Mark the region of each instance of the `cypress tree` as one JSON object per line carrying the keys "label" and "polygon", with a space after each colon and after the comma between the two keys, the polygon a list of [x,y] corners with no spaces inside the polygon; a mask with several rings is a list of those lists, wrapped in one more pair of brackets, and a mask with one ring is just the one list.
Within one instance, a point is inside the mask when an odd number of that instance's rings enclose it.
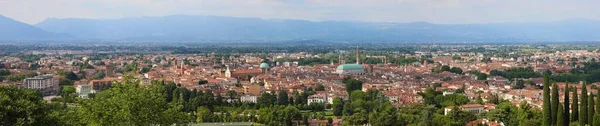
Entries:
{"label": "cypress tree", "polygon": [[556,126],[563,126],[568,125],[568,120],[566,123],[564,119],[564,114],[562,105],[557,105],[558,109],[558,110],[562,110],[560,111],[556,111],[557,115]]}
{"label": "cypress tree", "polygon": [[[570,121],[570,115],[569,96],[570,93],[568,83],[566,83],[564,91],[564,102],[563,109],[564,107],[563,114],[564,114],[563,117],[563,122],[565,122],[565,125],[562,126],[568,126]],[[558,126],[560,126],[559,124]]]}
{"label": "cypress tree", "polygon": [[573,122],[578,121],[579,111],[578,93],[577,88],[572,88],[574,89],[573,92],[573,101],[571,105],[572,105],[572,109],[571,122]]}
{"label": "cypress tree", "polygon": [[[596,113],[600,115],[600,86],[597,90],[597,96],[596,94],[597,98],[596,96],[597,99],[595,103],[596,103]],[[600,120],[600,119],[596,119],[599,120]]]}
{"label": "cypress tree", "polygon": [[552,85],[551,100],[551,112],[552,124],[555,125],[558,118],[557,119],[557,114],[559,110],[558,107],[559,103],[559,99],[558,90],[559,90],[557,85],[556,83]]}
{"label": "cypress tree", "polygon": [[543,114],[542,125],[545,126],[551,126],[552,121],[551,112],[550,94],[549,87],[549,80],[548,76],[550,76],[546,73],[545,75],[544,73],[543,95]]}
{"label": "cypress tree", "polygon": [[588,121],[587,119],[589,125],[593,124],[593,119],[594,121],[593,117],[595,113],[596,110],[595,109],[594,95],[589,95],[588,98]]}
{"label": "cypress tree", "polygon": [[587,96],[587,87],[584,83],[582,86],[582,91],[580,104],[579,121],[581,125],[584,125],[588,123],[588,117],[587,119],[588,114],[587,107],[588,109]]}

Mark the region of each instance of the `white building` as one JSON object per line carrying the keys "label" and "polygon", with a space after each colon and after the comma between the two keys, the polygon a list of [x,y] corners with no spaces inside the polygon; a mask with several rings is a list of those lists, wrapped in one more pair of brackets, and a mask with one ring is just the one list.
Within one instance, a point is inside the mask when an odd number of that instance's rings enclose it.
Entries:
{"label": "white building", "polygon": [[81,84],[83,85],[78,85],[74,88],[76,88],[76,94],[78,97],[87,99],[89,94],[92,93],[92,87],[88,84]]}
{"label": "white building", "polygon": [[257,103],[258,98],[257,96],[247,95],[243,95],[245,96],[241,96],[240,99],[241,102],[253,103]]}
{"label": "white building", "polygon": [[55,78],[54,75],[50,74],[45,75],[38,76],[31,78],[27,78],[23,80],[23,86],[28,89],[36,89],[43,93],[45,96],[57,94],[57,93],[59,86],[59,82],[58,78]]}
{"label": "white building", "polygon": [[[484,111],[485,110],[485,106],[480,104],[465,104],[467,105],[463,105],[458,108],[461,109],[461,110],[470,112],[476,115]],[[445,115],[449,114],[451,110],[452,110],[454,106],[449,106],[444,109],[444,113]]]}
{"label": "white building", "polygon": [[328,102],[329,98],[328,100],[328,95],[326,94],[316,94],[308,96],[307,101],[309,102],[307,102],[308,104],[315,103],[324,103],[326,104],[330,102]]}

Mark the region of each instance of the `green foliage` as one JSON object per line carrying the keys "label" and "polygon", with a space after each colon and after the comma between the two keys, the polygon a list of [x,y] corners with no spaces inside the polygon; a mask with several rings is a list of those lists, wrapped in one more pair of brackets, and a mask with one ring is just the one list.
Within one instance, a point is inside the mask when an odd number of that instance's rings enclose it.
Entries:
{"label": "green foliage", "polygon": [[363,82],[359,80],[347,78],[345,78],[344,81],[343,81],[346,87],[346,90],[348,94],[350,94],[354,91],[357,90],[361,90],[362,88],[362,86]]}
{"label": "green foliage", "polygon": [[463,72],[464,71],[460,68],[456,67],[451,67],[453,68],[450,68],[449,72],[458,74],[462,74]]}
{"label": "green foliage", "polygon": [[588,100],[587,88],[585,87],[588,87],[584,84],[585,85],[582,85],[581,97],[580,101],[579,123],[583,125],[589,124],[588,123],[588,104],[587,100]]}
{"label": "green foliage", "polygon": [[74,72],[70,71],[68,73],[67,72],[65,76],[63,76],[67,79],[72,80],[79,80],[78,76],[77,76]]}
{"label": "green foliage", "polygon": [[536,72],[534,72],[532,68],[528,67],[529,68],[511,68],[504,71],[494,70],[490,71],[490,76],[501,76],[511,80],[515,78],[534,78],[543,76],[540,73]]}
{"label": "green foliage", "polygon": [[571,122],[575,122],[579,120],[579,99],[577,91],[577,88],[573,88],[573,98],[572,96],[573,100],[571,105],[572,110],[571,117]]}
{"label": "green foliage", "polygon": [[17,74],[12,74],[7,76],[6,79],[13,82],[20,81],[24,80],[22,79],[33,77],[38,75],[35,73],[19,73]]}
{"label": "green foliage", "polygon": [[288,99],[288,93],[284,90],[280,90],[277,95],[278,95],[277,98],[277,104],[281,105],[285,105],[289,104]]}
{"label": "green foliage", "polygon": [[81,101],[78,111],[80,114],[80,120],[84,123],[90,125],[154,125],[158,124],[162,125],[185,124],[191,117],[187,114],[182,112],[183,106],[166,102],[162,93],[166,88],[162,85],[153,85],[146,87],[137,87],[137,81],[125,76],[125,79],[121,82],[114,83],[112,88],[104,91],[109,95],[99,96],[93,99]]}
{"label": "green foliage", "polygon": [[564,117],[565,116],[562,105],[557,105],[558,107],[556,108],[560,111],[554,111],[557,112],[556,121],[556,126],[565,126],[563,125],[568,124],[568,121],[565,122]]}
{"label": "green foliage", "polygon": [[105,72],[101,71],[96,73],[92,76],[92,79],[97,79],[95,80],[99,79],[103,79],[106,75]]}
{"label": "green foliage", "polygon": [[552,125],[552,114],[551,109],[550,92],[549,88],[550,84],[549,80],[549,76],[548,74],[544,74],[543,94],[543,115],[543,126],[548,126]]}
{"label": "green foliage", "polygon": [[552,86],[551,95],[551,114],[551,118],[552,124],[556,124],[558,119],[560,119],[557,116],[560,110],[561,111],[563,110],[559,109],[559,102],[560,104],[559,97],[560,97],[558,91],[559,93],[559,89],[557,84],[553,84]]}
{"label": "green foliage", "polygon": [[12,87],[0,86],[0,103],[2,103],[0,106],[0,124],[5,125],[60,125],[50,114],[51,112],[48,104],[44,103],[46,102],[42,100],[42,94],[35,90],[25,89],[19,89]]}
{"label": "green foliage", "polygon": [[341,116],[343,113],[344,103],[343,99],[342,99],[338,97],[339,98],[335,98],[333,101],[332,107],[333,111],[333,115],[336,116]]}
{"label": "green foliage", "polygon": [[325,86],[322,84],[317,84],[317,87],[316,85],[315,91],[325,91]]}
{"label": "green foliage", "polygon": [[198,86],[199,85],[207,84],[209,82],[206,80],[201,80],[198,82]]}
{"label": "green foliage", "polygon": [[9,70],[5,69],[0,69],[0,76],[7,76],[11,74]]}
{"label": "green foliage", "polygon": [[143,67],[140,71],[140,73],[146,73],[150,71],[151,69],[151,67],[149,66],[145,66],[147,67]]}

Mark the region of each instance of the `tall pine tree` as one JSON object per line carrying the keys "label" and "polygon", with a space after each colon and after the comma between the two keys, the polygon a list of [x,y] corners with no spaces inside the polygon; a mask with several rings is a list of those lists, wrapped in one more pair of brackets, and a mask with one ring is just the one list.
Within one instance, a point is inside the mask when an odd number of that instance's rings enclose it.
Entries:
{"label": "tall pine tree", "polygon": [[581,125],[589,124],[588,123],[588,117],[587,119],[588,113],[587,109],[588,104],[587,99],[588,101],[587,92],[587,87],[584,83],[582,86],[582,89],[580,103],[579,121]]}
{"label": "tall pine tree", "polygon": [[577,88],[573,88],[573,101],[571,105],[572,105],[572,109],[571,122],[579,121],[578,120],[579,114],[579,110],[578,93]]}
{"label": "tall pine tree", "polygon": [[[563,109],[564,107],[563,114],[564,114],[563,117],[563,122],[565,122],[565,125],[562,126],[568,126],[570,121],[570,115],[569,96],[570,92],[569,91],[570,89],[568,83],[566,83],[564,91],[564,102]],[[560,126],[559,124],[558,126]]]}
{"label": "tall pine tree", "polygon": [[557,119],[557,114],[559,110],[558,108],[559,102],[559,97],[558,92],[559,90],[557,85],[556,83],[552,85],[551,100],[551,112],[552,124],[555,125],[558,118]]}
{"label": "tall pine tree", "polygon": [[558,110],[562,110],[560,111],[556,111],[557,115],[556,126],[563,126],[568,125],[568,122],[569,121],[565,122],[564,117],[564,112],[562,111],[563,109],[562,105],[557,105]]}
{"label": "tall pine tree", "polygon": [[543,95],[543,112],[542,125],[545,126],[551,126],[552,122],[551,111],[550,95],[549,86],[549,76],[546,72],[546,74],[544,74]]}

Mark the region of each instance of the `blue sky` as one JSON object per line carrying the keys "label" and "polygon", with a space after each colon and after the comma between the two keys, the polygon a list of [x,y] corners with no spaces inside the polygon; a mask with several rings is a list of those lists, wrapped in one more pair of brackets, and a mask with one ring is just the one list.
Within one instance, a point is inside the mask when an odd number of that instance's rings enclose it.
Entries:
{"label": "blue sky", "polygon": [[30,24],[35,24],[47,18],[80,18],[111,19],[129,17],[179,15],[210,15],[244,17],[256,17],[270,19],[297,19],[317,21],[334,20],[376,22],[411,22],[420,21],[449,24],[479,23],[516,22],[529,22],[552,21],[576,18],[582,18],[600,20],[600,0],[0,0],[0,14]]}

